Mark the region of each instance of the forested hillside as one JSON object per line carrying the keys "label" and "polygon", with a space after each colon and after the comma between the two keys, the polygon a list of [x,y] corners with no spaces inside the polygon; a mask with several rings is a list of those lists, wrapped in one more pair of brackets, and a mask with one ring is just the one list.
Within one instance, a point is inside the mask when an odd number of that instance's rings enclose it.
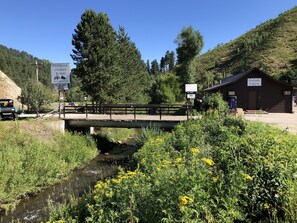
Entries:
{"label": "forested hillside", "polygon": [[16,84],[22,88],[25,84],[27,80],[36,79],[36,64],[35,66],[36,60],[39,65],[39,81],[48,86],[50,85],[50,62],[47,60],[42,60],[35,57],[23,51],[22,52],[14,49],[8,48],[0,44],[0,70],[13,80]]}
{"label": "forested hillside", "polygon": [[296,7],[288,11],[279,15],[276,19],[270,20],[260,25],[229,43],[222,45],[196,58],[196,62],[195,64],[197,71],[196,76],[196,80],[203,80],[209,84],[214,80],[222,78],[224,76],[232,75],[252,67],[258,67],[264,69],[269,74],[277,78],[282,74],[297,68],[297,7]]}

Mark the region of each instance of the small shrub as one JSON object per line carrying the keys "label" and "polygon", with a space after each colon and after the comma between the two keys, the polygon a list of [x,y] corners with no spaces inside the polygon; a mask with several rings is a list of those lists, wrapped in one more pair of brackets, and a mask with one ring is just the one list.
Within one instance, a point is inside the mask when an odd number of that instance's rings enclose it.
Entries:
{"label": "small shrub", "polygon": [[213,93],[204,98],[202,105],[203,108],[207,115],[208,114],[212,114],[213,112],[217,112],[218,114],[218,116],[225,116],[228,112],[229,109],[228,106],[227,102],[223,100],[222,95],[219,93]]}

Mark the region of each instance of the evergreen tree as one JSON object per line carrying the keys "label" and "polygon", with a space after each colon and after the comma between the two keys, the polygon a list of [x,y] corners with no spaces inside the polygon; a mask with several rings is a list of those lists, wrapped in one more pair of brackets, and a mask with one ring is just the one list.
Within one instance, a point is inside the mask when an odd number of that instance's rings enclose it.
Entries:
{"label": "evergreen tree", "polygon": [[167,70],[169,66],[170,58],[170,52],[168,51],[167,50],[164,58],[165,59],[164,62],[165,66],[165,70]]}
{"label": "evergreen tree", "polygon": [[151,73],[150,71],[151,74],[156,76],[157,75],[158,75],[160,70],[159,65],[157,60],[153,60],[151,64]]}
{"label": "evergreen tree", "polygon": [[165,59],[163,56],[160,61],[160,72],[163,72],[165,69]]}
{"label": "evergreen tree", "polygon": [[150,75],[151,73],[151,71],[150,62],[151,61],[147,60],[146,69],[147,67],[147,71]]}
{"label": "evergreen tree", "polygon": [[121,85],[119,90],[121,93],[122,97],[125,102],[130,102],[147,103],[149,100],[148,93],[147,93],[151,85],[151,79],[146,69],[146,65],[141,58],[141,54],[134,44],[125,32],[124,28],[120,26],[117,36],[117,40],[119,53],[120,57],[119,62],[119,66],[121,69]]}
{"label": "evergreen tree", "polygon": [[175,54],[172,50],[169,55],[168,63],[169,67],[169,70],[172,70],[174,68],[175,64]]}
{"label": "evergreen tree", "polygon": [[71,56],[75,63],[76,67],[73,71],[74,74],[81,79],[82,87],[85,92],[89,95],[98,103],[113,103],[121,101],[119,89],[121,85],[121,78],[119,74],[117,46],[116,41],[116,33],[110,23],[107,15],[102,13],[96,14],[96,12],[92,10],[87,10],[81,15],[81,20],[78,24],[73,35],[72,43],[74,47],[73,52]]}

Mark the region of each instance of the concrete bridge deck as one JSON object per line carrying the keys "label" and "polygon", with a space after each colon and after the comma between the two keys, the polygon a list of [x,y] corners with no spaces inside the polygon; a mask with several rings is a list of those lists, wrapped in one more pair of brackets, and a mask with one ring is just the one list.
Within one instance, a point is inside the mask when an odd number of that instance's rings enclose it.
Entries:
{"label": "concrete bridge deck", "polygon": [[65,121],[65,128],[71,130],[75,130],[79,131],[88,132],[90,127],[103,127],[126,128],[139,128],[152,127],[152,126],[161,128],[166,129],[172,129],[176,125],[181,122],[188,120],[187,116],[162,116],[161,121],[159,115],[137,115],[136,120],[134,115],[112,115],[112,118],[110,118],[110,115],[88,114],[87,116],[84,114],[67,114],[64,119]]}

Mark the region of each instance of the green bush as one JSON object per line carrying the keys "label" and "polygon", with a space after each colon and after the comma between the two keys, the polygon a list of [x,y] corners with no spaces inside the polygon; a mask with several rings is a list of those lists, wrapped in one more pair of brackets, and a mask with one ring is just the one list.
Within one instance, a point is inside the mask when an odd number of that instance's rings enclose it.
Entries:
{"label": "green bush", "polygon": [[93,192],[86,197],[52,215],[49,223],[59,219],[66,222],[131,222],[133,217],[134,222],[289,222],[297,221],[297,186],[296,182],[297,168],[297,137],[260,123],[247,123],[242,120],[230,117],[217,119],[213,117],[208,117],[202,119],[181,124],[171,133],[163,134],[153,138],[150,137],[140,150],[134,156],[139,165],[135,171],[127,171],[121,170],[118,176],[97,183]]}
{"label": "green bush", "polygon": [[39,136],[28,132],[22,131],[20,127],[16,125],[10,128],[6,128],[4,124],[0,124],[3,131],[0,137],[0,200],[1,207],[7,209],[12,208],[18,198],[37,191],[56,182],[70,172],[73,168],[83,164],[94,157],[97,153],[96,146],[91,137],[81,136],[81,135],[66,133],[62,134],[45,127],[42,124],[38,125],[41,134],[47,134]]}
{"label": "green bush", "polygon": [[227,102],[223,100],[222,95],[219,93],[213,93],[211,94],[206,96],[203,100],[202,106],[205,112],[211,115],[217,114],[219,116],[225,116],[228,112],[228,106]]}

